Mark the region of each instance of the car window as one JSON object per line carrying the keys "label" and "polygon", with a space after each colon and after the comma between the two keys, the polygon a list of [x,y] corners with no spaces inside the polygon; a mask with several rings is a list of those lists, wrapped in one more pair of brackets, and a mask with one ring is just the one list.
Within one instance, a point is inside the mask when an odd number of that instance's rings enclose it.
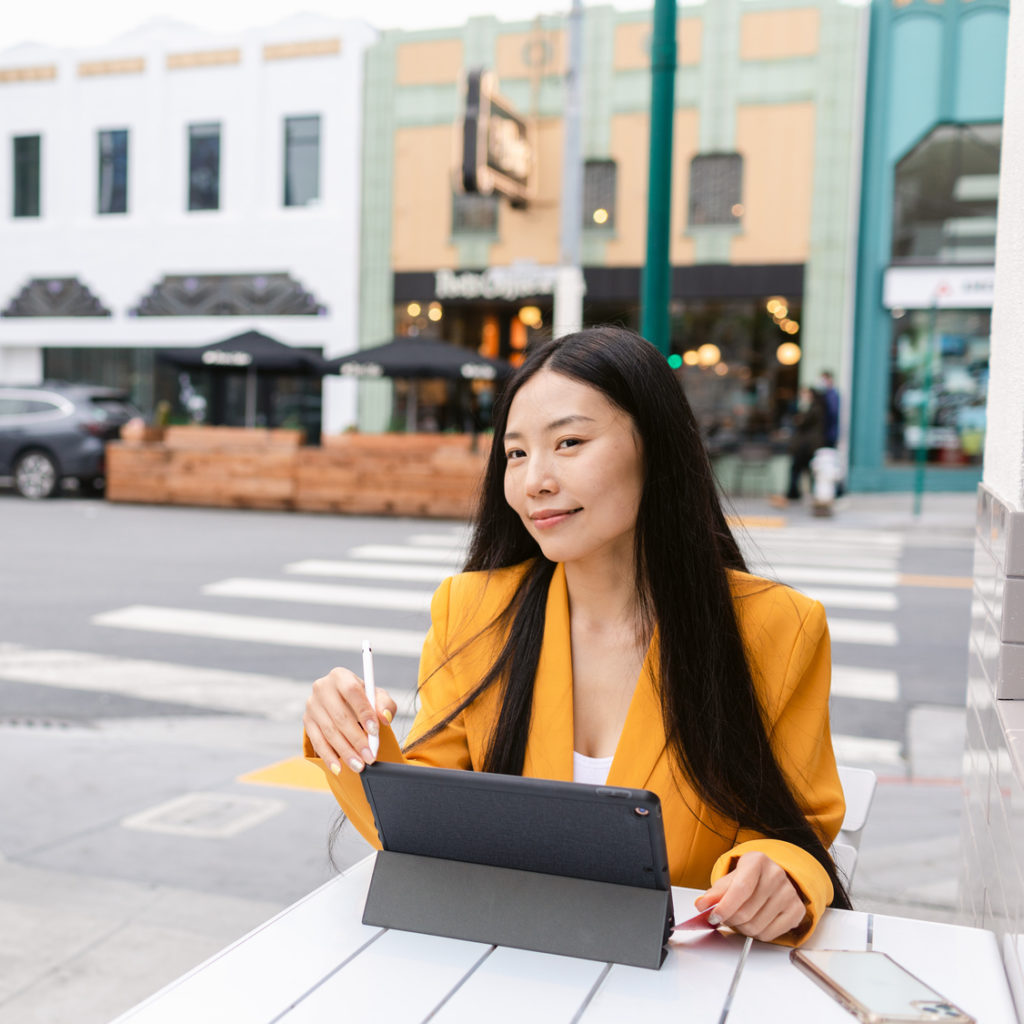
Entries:
{"label": "car window", "polygon": [[121,399],[94,397],[90,399],[90,410],[97,421],[124,421],[141,415],[129,402]]}
{"label": "car window", "polygon": [[52,417],[61,413],[60,407],[55,403],[50,401],[38,399],[27,399],[22,402],[22,412],[34,416],[43,416]]}
{"label": "car window", "polygon": [[10,398],[0,397],[0,418],[20,414],[25,411],[25,400],[18,398]]}

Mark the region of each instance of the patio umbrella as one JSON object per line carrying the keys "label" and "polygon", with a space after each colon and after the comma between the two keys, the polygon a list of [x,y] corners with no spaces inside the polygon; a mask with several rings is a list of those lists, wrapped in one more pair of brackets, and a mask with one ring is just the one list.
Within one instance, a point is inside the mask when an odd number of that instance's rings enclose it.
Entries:
{"label": "patio umbrella", "polygon": [[257,373],[261,371],[293,372],[320,375],[326,372],[323,359],[318,355],[292,347],[257,331],[252,330],[205,346],[189,348],[174,348],[159,350],[158,359],[181,367],[230,370],[246,369],[246,427],[255,426]]}
{"label": "patio umbrella", "polygon": [[[511,374],[513,367],[504,360],[488,358],[466,348],[434,339],[415,336],[400,336],[388,342],[341,357],[325,361],[326,372],[361,378],[439,378],[451,380],[499,380]],[[415,399],[416,392],[413,388],[410,393],[411,401],[407,409],[407,429],[416,421]]]}

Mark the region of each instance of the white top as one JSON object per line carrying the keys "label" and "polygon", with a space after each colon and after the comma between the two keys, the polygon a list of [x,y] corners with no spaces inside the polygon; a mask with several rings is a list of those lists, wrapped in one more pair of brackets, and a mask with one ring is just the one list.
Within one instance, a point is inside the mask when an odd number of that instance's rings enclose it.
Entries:
{"label": "white top", "polygon": [[606,782],[613,760],[613,756],[598,758],[589,757],[573,751],[573,780],[578,783],[582,783],[594,785],[602,785]]}

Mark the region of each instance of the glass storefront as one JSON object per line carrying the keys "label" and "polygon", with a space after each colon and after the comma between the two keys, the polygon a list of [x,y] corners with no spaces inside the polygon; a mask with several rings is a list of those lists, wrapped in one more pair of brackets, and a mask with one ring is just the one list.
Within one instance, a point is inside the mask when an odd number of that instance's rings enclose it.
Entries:
{"label": "glass storefront", "polygon": [[980,464],[984,446],[987,387],[988,383],[991,316],[989,310],[912,310],[894,316],[891,381],[887,428],[887,453],[890,463],[914,462],[922,448],[927,462],[954,466]]}

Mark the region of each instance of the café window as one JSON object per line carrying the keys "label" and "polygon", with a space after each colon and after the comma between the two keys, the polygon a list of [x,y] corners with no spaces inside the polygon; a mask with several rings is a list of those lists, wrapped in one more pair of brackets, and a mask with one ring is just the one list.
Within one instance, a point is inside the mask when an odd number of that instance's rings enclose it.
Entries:
{"label": "caf\u00e9 window", "polygon": [[98,204],[97,209],[99,214],[127,213],[128,139],[128,130],[111,130],[98,132]]}
{"label": "caf\u00e9 window", "polygon": [[890,463],[909,463],[923,457],[928,463],[957,466],[981,464],[986,426],[986,403],[989,369],[991,314],[989,310],[949,310],[894,310],[887,452]]}
{"label": "caf\u00e9 window", "polygon": [[617,166],[615,162],[610,160],[587,160],[584,167],[583,214],[583,227],[588,228],[599,228],[610,229],[615,226],[615,213]]}
{"label": "caf\u00e9 window", "polygon": [[452,197],[452,234],[496,234],[498,226],[498,206],[499,198],[496,194],[484,195],[454,191]]}
{"label": "caf\u00e9 window", "polygon": [[220,180],[220,124],[195,124],[189,126],[189,161],[188,168],[189,178],[188,207],[189,211],[216,210],[220,208],[219,184]]}
{"label": "caf\u00e9 window", "polygon": [[1001,135],[1001,124],[947,125],[938,126],[896,165],[894,181],[892,262],[904,264],[994,264]]}
{"label": "caf\u00e9 window", "polygon": [[320,116],[315,116],[285,117],[284,205],[288,207],[309,205],[318,202],[320,194]]}
{"label": "caf\u00e9 window", "polygon": [[690,164],[688,220],[689,227],[739,224],[743,214],[742,197],[742,182],[743,164],[742,157],[735,153],[703,154],[694,157]]}
{"label": "caf\u00e9 window", "polygon": [[13,140],[13,217],[40,217],[40,193],[41,137],[37,135],[16,137]]}

